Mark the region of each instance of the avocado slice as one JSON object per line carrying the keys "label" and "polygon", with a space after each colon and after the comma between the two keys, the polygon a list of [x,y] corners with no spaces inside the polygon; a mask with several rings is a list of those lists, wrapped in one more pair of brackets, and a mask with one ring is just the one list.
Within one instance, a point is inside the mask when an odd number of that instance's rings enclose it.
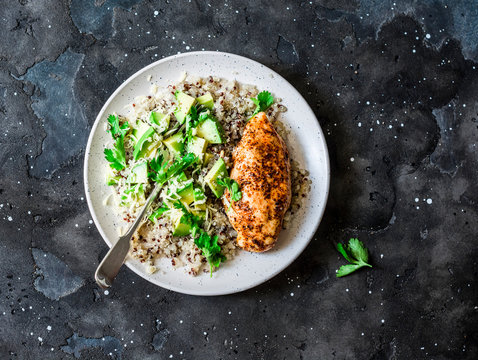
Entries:
{"label": "avocado slice", "polygon": [[191,230],[191,226],[187,223],[186,217],[184,215],[180,215],[173,223],[173,236],[178,236],[178,237],[182,236],[186,236],[190,234]]}
{"label": "avocado slice", "polygon": [[216,179],[219,178],[223,178],[228,176],[228,174],[224,160],[221,158],[219,158],[207,174],[204,179],[210,188],[217,198],[220,198],[223,194],[225,187],[221,185],[217,184]]}
{"label": "avocado slice", "polygon": [[121,178],[120,176],[114,176],[113,174],[109,173],[106,177],[106,184],[109,186],[116,185]]}
{"label": "avocado slice", "polygon": [[182,112],[180,108],[176,108],[174,111],[174,114],[177,120],[180,124],[183,124],[185,120],[186,116],[186,114]]}
{"label": "avocado slice", "polygon": [[186,115],[190,112],[191,107],[195,104],[196,100],[194,97],[188,95],[183,92],[179,91],[175,91],[175,96],[176,98],[179,103],[179,108],[182,113]]}
{"label": "avocado slice", "polygon": [[150,150],[149,146],[152,142],[152,138],[155,131],[153,127],[151,127],[145,132],[144,132],[137,142],[134,147],[133,156],[135,160],[137,160],[141,157],[142,157]]}
{"label": "avocado slice", "polygon": [[179,158],[184,147],[183,140],[184,142],[184,138],[181,132],[176,134],[162,141],[163,142],[173,155]]}
{"label": "avocado slice", "polygon": [[140,120],[139,119],[136,123],[136,127],[132,130],[131,134],[135,139],[137,143],[138,141],[142,136],[150,127],[149,125]]}
{"label": "avocado slice", "polygon": [[193,183],[190,183],[185,187],[178,191],[177,194],[182,197],[181,198],[180,201],[187,205],[188,205],[194,201],[194,192]]}
{"label": "avocado slice", "polygon": [[163,114],[159,112],[154,112],[153,110],[150,115],[150,119],[151,123],[156,124],[159,128],[159,132],[162,134],[168,130],[170,121],[170,115]]}
{"label": "avocado slice", "polygon": [[185,173],[183,172],[182,172],[176,176],[176,179],[180,182],[184,182],[188,180],[188,179]]}
{"label": "avocado slice", "polygon": [[187,145],[187,152],[192,153],[202,160],[204,156],[204,154],[207,148],[207,141],[201,137],[193,136]]}
{"label": "avocado slice", "polygon": [[218,121],[211,117],[207,118],[196,127],[196,133],[199,137],[203,138],[209,142],[213,144],[222,144],[223,142],[222,134],[223,132],[222,126],[220,125]]}
{"label": "avocado slice", "polygon": [[214,100],[210,92],[207,92],[205,95],[201,96],[196,99],[197,103],[211,110],[214,108]]}
{"label": "avocado slice", "polygon": [[206,152],[204,156],[204,164],[207,165],[214,157],[214,155],[212,153]]}
{"label": "avocado slice", "polygon": [[143,162],[138,164],[133,167],[131,172],[127,179],[128,184],[129,183],[146,183],[148,182],[147,169],[147,162]]}

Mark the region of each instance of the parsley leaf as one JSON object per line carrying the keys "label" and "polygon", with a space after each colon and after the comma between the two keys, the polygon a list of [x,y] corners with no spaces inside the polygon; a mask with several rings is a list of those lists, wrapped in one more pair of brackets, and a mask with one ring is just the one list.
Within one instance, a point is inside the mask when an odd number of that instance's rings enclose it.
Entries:
{"label": "parsley leaf", "polygon": [[151,215],[147,218],[154,223],[156,223],[156,220],[160,217],[161,217],[163,213],[169,210],[169,208],[165,205],[164,204],[151,213]]}
{"label": "parsley leaf", "polygon": [[231,199],[234,201],[238,201],[241,200],[242,196],[242,192],[240,190],[239,184],[234,180],[228,177],[226,177],[222,179],[220,178],[216,179],[217,184],[224,186],[228,189],[231,195]]}
{"label": "parsley leaf", "polygon": [[110,129],[107,131],[111,133],[113,139],[116,139],[113,149],[104,149],[104,154],[107,161],[110,162],[110,167],[119,171],[126,167],[126,159],[124,145],[124,138],[129,128],[129,124],[126,122],[122,125],[119,124],[119,120],[118,116],[113,115],[109,115],[107,120],[110,125]]}
{"label": "parsley leaf", "polygon": [[107,120],[110,125],[110,129],[107,131],[110,132],[114,140],[116,137],[120,137],[124,138],[129,128],[129,126],[128,122],[126,122],[122,125],[119,124],[119,120],[118,116],[113,115],[109,115],[107,119]]}
{"label": "parsley leaf", "polygon": [[254,103],[256,106],[256,108],[252,115],[252,117],[259,113],[259,112],[263,112],[267,110],[274,102],[274,99],[270,92],[266,91],[261,91],[257,96],[257,98],[251,98],[251,99]]}
{"label": "parsley leaf", "polygon": [[184,205],[184,204],[179,201],[175,201],[177,202],[173,203],[174,207],[183,211],[183,220],[190,225],[191,229],[191,234],[194,238],[198,232],[202,231],[201,230],[200,226],[201,218],[189,212]]}
{"label": "parsley leaf", "polygon": [[363,244],[363,243],[356,238],[351,238],[347,244],[349,245],[337,244],[337,249],[344,257],[350,264],[342,265],[339,269],[336,275],[338,277],[342,277],[347,275],[365,266],[372,267],[368,262],[369,256],[367,248]]}
{"label": "parsley leaf", "polygon": [[119,171],[126,167],[126,159],[124,145],[123,137],[121,136],[117,138],[117,139],[114,145],[113,149],[104,149],[104,154],[107,161],[110,162],[110,167]]}
{"label": "parsley leaf", "polygon": [[[189,144],[193,136],[193,128],[196,128],[200,123],[204,121],[211,116],[207,108],[195,106],[191,107],[190,111],[186,117],[185,139],[184,142],[185,144]],[[186,145],[183,150],[186,151],[187,147]]]}
{"label": "parsley leaf", "polygon": [[188,167],[196,161],[197,159],[195,155],[191,153],[189,153],[180,159],[178,159],[172,164],[168,167],[166,162],[161,154],[156,158],[148,162],[149,167],[152,171],[148,173],[148,177],[154,181],[163,184],[170,180],[174,176]]}
{"label": "parsley leaf", "polygon": [[205,256],[210,265],[210,276],[212,277],[214,267],[219,267],[220,263],[225,261],[226,257],[221,253],[221,248],[218,242],[218,236],[216,235],[212,237],[206,232],[202,231],[199,237],[194,240],[195,245],[202,251],[202,255]]}

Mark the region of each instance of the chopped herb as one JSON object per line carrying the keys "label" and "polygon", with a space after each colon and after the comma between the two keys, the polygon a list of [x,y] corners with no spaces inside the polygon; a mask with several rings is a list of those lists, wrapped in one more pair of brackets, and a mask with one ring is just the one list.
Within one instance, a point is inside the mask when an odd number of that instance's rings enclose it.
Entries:
{"label": "chopped herb", "polygon": [[231,199],[234,201],[238,201],[241,200],[242,196],[242,192],[240,190],[239,184],[234,180],[228,177],[224,177],[226,178],[220,178],[216,179],[217,184],[224,186],[228,189],[231,195]]}
{"label": "chopped herb", "polygon": [[365,266],[372,267],[368,262],[369,255],[367,248],[363,244],[363,243],[356,238],[350,238],[348,245],[337,244],[337,249],[344,257],[350,264],[344,265],[340,267],[336,275],[338,277],[342,277],[347,275]]}
{"label": "chopped herb", "polygon": [[129,126],[128,122],[123,123],[125,124],[120,125],[118,116],[113,115],[109,115],[107,119],[107,120],[110,125],[110,129],[107,131],[110,132],[113,138],[114,139],[118,137],[120,137],[124,138],[129,128]]}
{"label": "chopped herb", "polygon": [[148,217],[151,222],[156,223],[156,220],[163,215],[163,213],[169,210],[169,209],[166,205],[162,205],[162,206],[158,208]]}
{"label": "chopped herb", "polygon": [[180,172],[184,170],[196,161],[197,159],[195,155],[191,153],[189,153],[182,158],[178,159],[172,164],[168,167],[166,162],[161,154],[156,158],[148,162],[149,166],[152,171],[148,173],[148,177],[154,181],[163,184]]}
{"label": "chopped herb", "polygon": [[200,217],[193,214],[188,211],[184,205],[184,204],[177,200],[174,204],[173,202],[174,208],[182,210],[183,214],[184,221],[191,227],[191,234],[193,238],[195,237],[197,233],[201,231],[200,224],[202,219]]}
{"label": "chopped herb", "polygon": [[[209,111],[205,108],[201,106],[191,106],[190,112],[187,114],[186,118],[185,138],[184,143],[189,144],[193,136],[193,129],[197,127],[200,123],[204,121],[210,116]],[[189,147],[184,146],[184,152]]]}
{"label": "chopped herb", "polygon": [[118,137],[114,145],[113,149],[104,149],[104,154],[107,161],[110,162],[110,167],[119,171],[126,167],[126,159],[125,154],[123,137]]}
{"label": "chopped herb", "polygon": [[261,91],[257,96],[257,98],[251,98],[251,99],[254,103],[256,106],[256,108],[252,115],[253,116],[254,116],[260,112],[264,112],[265,111],[274,103],[274,99],[270,92],[266,91]]}
{"label": "chopped herb", "polygon": [[194,240],[195,243],[202,252],[202,255],[205,256],[210,266],[210,276],[212,277],[214,267],[219,267],[220,263],[225,261],[226,257],[221,253],[221,248],[218,242],[218,236],[216,235],[212,237],[206,232],[202,231],[199,237]]}
{"label": "chopped herb", "polygon": [[115,142],[113,149],[104,149],[104,154],[107,161],[110,162],[110,167],[116,170],[120,171],[126,167],[126,161],[124,145],[124,138],[129,128],[127,121],[122,125],[119,124],[119,117],[110,114],[107,120],[110,125],[110,129],[108,130],[116,141]]}

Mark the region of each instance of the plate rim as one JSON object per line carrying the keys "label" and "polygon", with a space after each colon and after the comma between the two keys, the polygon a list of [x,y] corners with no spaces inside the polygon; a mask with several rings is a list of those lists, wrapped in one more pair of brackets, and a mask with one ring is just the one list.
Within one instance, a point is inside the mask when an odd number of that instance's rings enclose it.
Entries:
{"label": "plate rim", "polygon": [[169,56],[154,62],[140,69],[127,78],[108,98],[100,110],[91,128],[85,150],[85,155],[83,165],[83,178],[85,194],[89,211],[96,227],[101,236],[110,249],[112,244],[101,227],[92,203],[89,188],[88,173],[89,157],[90,151],[94,136],[101,119],[106,109],[116,96],[133,80],[145,72],[158,65],[180,58],[201,55],[234,57],[247,62],[251,62],[270,71],[273,75],[283,80],[291,86],[294,91],[298,94],[315,118],[318,132],[320,137],[323,141],[324,147],[324,154],[326,171],[325,176],[326,187],[323,206],[319,213],[314,230],[308,238],[299,249],[296,255],[287,259],[279,269],[258,280],[240,288],[232,288],[226,291],[189,291],[175,285],[164,283],[159,284],[151,279],[148,274],[135,268],[127,257],[124,264],[131,270],[143,279],[155,285],[171,291],[189,295],[202,296],[216,296],[233,294],[245,291],[264,283],[273,278],[286,269],[303,253],[305,249],[310,243],[316,233],[323,218],[327,204],[330,188],[331,169],[328,148],[324,133],[316,116],[309,104],[296,88],[286,79],[274,70],[263,64],[247,57],[231,53],[218,51],[193,51]]}

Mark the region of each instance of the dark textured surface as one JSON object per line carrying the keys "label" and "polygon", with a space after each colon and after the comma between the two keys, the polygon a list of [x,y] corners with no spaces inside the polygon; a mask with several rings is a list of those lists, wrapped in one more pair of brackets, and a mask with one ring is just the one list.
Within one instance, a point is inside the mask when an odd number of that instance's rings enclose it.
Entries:
{"label": "dark textured surface", "polygon": [[[389,0],[337,1],[214,1],[78,0],[66,1],[5,1],[0,8],[2,32],[0,43],[0,242],[0,359],[18,359],[318,359],[478,359],[477,223],[478,199],[476,143],[478,139],[478,7],[474,0],[398,1]],[[328,207],[320,229],[305,252],[292,266],[266,284],[240,294],[213,298],[190,297],[155,287],[123,268],[112,291],[100,292],[91,279],[94,270],[107,248],[91,221],[83,193],[82,164],[86,137],[98,111],[114,89],[133,73],[153,61],[178,52],[203,49],[227,51],[250,57],[278,71],[297,87],[315,111],[327,136],[332,166],[332,186]],[[374,268],[336,280],[335,271],[343,262],[334,249],[335,243],[356,235],[369,246]]]}

